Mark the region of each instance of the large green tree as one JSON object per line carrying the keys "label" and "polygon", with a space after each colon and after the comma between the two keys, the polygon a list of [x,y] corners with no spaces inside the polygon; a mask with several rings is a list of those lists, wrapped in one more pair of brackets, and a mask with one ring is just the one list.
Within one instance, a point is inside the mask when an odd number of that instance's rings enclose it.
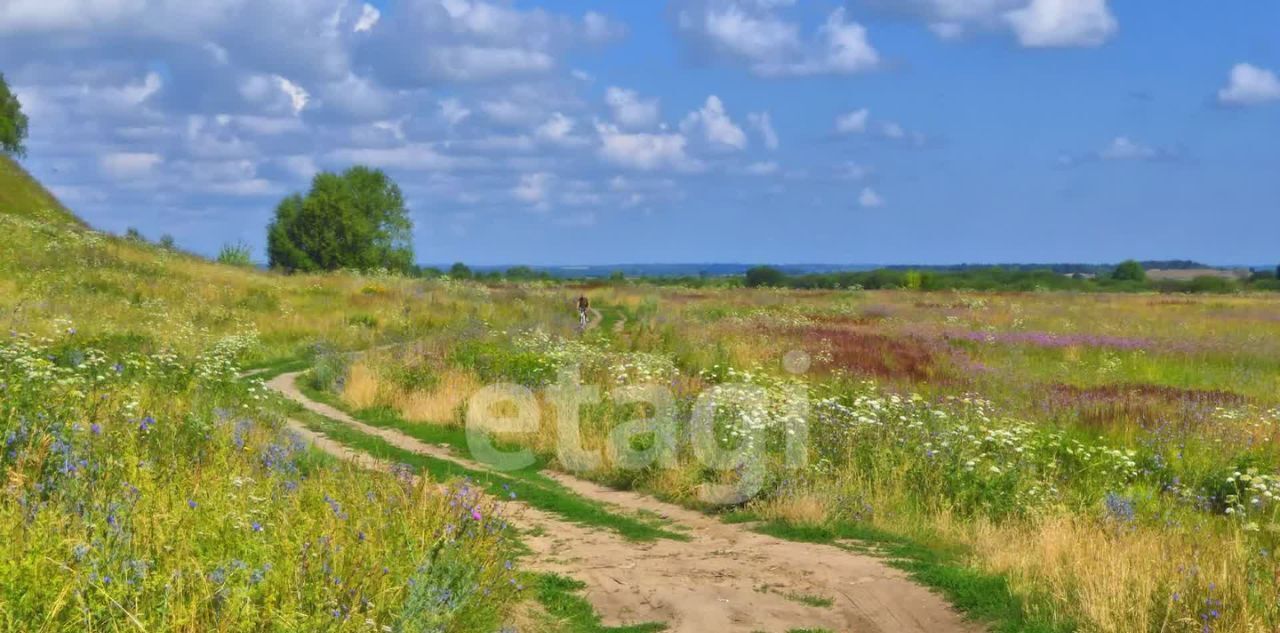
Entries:
{"label": "large green tree", "polygon": [[1141,282],[1146,280],[1146,274],[1144,269],[1140,263],[1134,260],[1126,260],[1118,265],[1112,273],[1112,278],[1116,280],[1125,281],[1136,281]]}
{"label": "large green tree", "polygon": [[412,223],[399,187],[382,171],[357,165],[340,174],[325,172],[315,175],[309,193],[290,195],[277,206],[275,218],[268,228],[268,253],[270,266],[290,271],[311,272],[349,268],[363,270],[378,268],[407,272],[412,269],[413,255],[411,240]]}
{"label": "large green tree", "polygon": [[27,136],[28,120],[22,111],[20,103],[16,95],[12,93],[3,75],[0,73],[0,151],[22,156],[26,153],[23,143]]}

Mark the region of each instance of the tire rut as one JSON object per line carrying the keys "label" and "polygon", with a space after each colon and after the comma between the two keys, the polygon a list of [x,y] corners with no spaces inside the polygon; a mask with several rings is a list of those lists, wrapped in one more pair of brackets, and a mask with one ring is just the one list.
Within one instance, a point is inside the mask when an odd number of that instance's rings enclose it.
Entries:
{"label": "tire rut", "polygon": [[[749,633],[757,631],[780,633],[799,628],[819,628],[836,632],[937,633],[982,631],[982,626],[965,620],[941,598],[882,560],[828,545],[791,542],[754,532],[741,525],[726,524],[707,515],[633,492],[610,489],[563,473],[543,472],[576,494],[625,512],[653,512],[690,537],[689,541],[663,540],[639,543],[626,540],[612,531],[576,524],[517,501],[511,502],[513,523],[526,532],[521,539],[533,552],[531,568],[570,576],[587,584],[585,596],[609,627],[662,621],[674,633]],[[266,385],[311,411],[380,438],[397,447],[474,469],[486,467],[452,453],[447,447],[428,444],[394,430],[370,426],[333,407],[309,399],[297,388],[295,372],[271,379]],[[388,470],[390,465],[290,421],[290,428],[319,449],[368,468]],[[801,603],[803,597],[832,600],[830,607]]]}

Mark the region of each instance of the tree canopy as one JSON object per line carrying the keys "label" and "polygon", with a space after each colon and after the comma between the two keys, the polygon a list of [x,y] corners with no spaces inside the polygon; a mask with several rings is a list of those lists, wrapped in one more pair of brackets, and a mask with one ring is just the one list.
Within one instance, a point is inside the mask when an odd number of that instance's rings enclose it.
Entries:
{"label": "tree canopy", "polygon": [[1134,260],[1127,260],[1118,265],[1112,275],[1112,279],[1124,281],[1145,281],[1146,275],[1144,268],[1140,263]]}
{"label": "tree canopy", "polygon": [[0,73],[0,151],[21,156],[25,153],[25,147],[23,143],[27,136],[28,124],[28,118],[22,113],[21,105],[16,95],[12,93],[3,75]]}
{"label": "tree canopy", "polygon": [[756,266],[747,270],[745,274],[745,284],[749,287],[780,287],[786,284],[786,275],[779,270],[769,266]]}
{"label": "tree canopy", "polygon": [[341,174],[325,172],[316,175],[307,195],[295,194],[284,199],[277,207],[275,218],[268,228],[268,255],[270,265],[290,271],[310,272],[344,269],[366,270],[380,268],[408,272],[414,266],[411,240],[412,222],[399,187],[381,170],[356,165]]}

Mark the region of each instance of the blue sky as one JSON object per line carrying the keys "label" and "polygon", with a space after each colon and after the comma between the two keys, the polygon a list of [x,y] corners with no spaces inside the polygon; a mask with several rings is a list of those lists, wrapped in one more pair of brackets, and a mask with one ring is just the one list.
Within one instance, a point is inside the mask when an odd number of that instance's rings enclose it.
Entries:
{"label": "blue sky", "polygon": [[416,223],[415,244],[420,262],[564,264],[642,262],[906,263],[1112,261],[1128,258],[1193,258],[1218,264],[1280,261],[1280,2],[1253,0],[1226,3],[1119,0],[674,0],[667,2],[504,2],[500,0],[61,0],[3,0],[0,4],[0,66],[32,118],[27,166],[93,225],[118,232],[133,226],[153,237],[169,232],[182,246],[211,255],[225,242],[245,241],[261,256],[266,225],[280,197],[306,188],[311,174],[363,162],[386,169],[404,188]]}

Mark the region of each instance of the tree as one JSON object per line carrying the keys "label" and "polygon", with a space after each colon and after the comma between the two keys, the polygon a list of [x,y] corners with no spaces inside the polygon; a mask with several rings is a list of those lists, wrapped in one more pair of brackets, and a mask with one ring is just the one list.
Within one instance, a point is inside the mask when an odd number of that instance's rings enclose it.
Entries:
{"label": "tree", "polygon": [[176,250],[176,242],[172,235],[167,234],[163,234],[160,238],[158,242],[159,247],[165,250],[169,250],[171,251]]}
{"label": "tree", "polygon": [[0,151],[20,156],[25,156],[25,147],[23,143],[26,138],[28,129],[28,119],[22,111],[21,104],[16,95],[12,93],[2,73],[0,75]]}
{"label": "tree", "polygon": [[449,277],[456,279],[469,279],[473,277],[473,272],[467,265],[461,262],[456,262],[451,267],[449,271]]}
{"label": "tree", "polygon": [[381,268],[404,272],[412,271],[413,255],[411,240],[412,222],[399,187],[381,170],[356,165],[341,174],[325,172],[315,175],[307,195],[294,194],[284,199],[277,207],[275,218],[268,228],[268,254],[270,266],[286,270],[307,272],[344,269],[367,270]]}
{"label": "tree", "polygon": [[1134,281],[1141,282],[1146,280],[1146,274],[1144,269],[1140,263],[1134,260],[1126,260],[1117,266],[1112,275],[1112,279],[1120,281]]}
{"label": "tree", "polygon": [[756,266],[747,270],[745,274],[745,285],[748,287],[780,287],[786,284],[786,275],[781,271],[775,268],[768,266]]}

